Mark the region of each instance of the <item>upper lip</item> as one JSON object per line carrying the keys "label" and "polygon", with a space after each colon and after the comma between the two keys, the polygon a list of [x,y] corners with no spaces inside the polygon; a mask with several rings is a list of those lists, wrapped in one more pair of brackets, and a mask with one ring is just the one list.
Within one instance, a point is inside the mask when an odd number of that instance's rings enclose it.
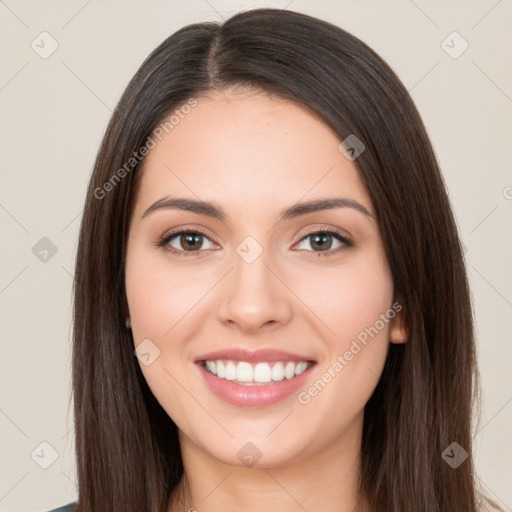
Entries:
{"label": "upper lip", "polygon": [[267,362],[290,361],[298,362],[305,361],[315,362],[312,358],[298,354],[270,348],[253,350],[241,347],[234,347],[232,348],[203,354],[195,358],[194,362],[222,360],[244,361],[251,362]]}

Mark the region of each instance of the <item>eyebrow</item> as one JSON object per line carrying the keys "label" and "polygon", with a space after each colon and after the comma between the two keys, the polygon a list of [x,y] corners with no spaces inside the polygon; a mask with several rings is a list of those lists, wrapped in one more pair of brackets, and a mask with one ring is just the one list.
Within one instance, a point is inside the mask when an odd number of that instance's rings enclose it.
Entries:
{"label": "eyebrow", "polygon": [[[215,203],[185,198],[172,198],[164,197],[151,205],[142,215],[141,220],[153,212],[160,209],[176,209],[188,211],[221,220],[225,220],[228,216],[223,209]],[[362,205],[356,201],[348,198],[325,198],[327,199],[314,200],[296,204],[282,211],[279,220],[287,220],[311,213],[324,210],[339,208],[351,208],[361,213],[370,218],[373,218],[369,211]]]}

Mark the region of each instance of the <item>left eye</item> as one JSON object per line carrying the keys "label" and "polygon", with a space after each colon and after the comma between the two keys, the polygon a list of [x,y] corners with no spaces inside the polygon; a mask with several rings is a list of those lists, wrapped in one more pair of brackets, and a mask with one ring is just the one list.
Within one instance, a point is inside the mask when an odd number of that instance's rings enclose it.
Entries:
{"label": "left eye", "polygon": [[[310,240],[309,245],[313,252],[334,252],[341,247],[351,245],[348,239],[336,232],[326,231],[320,231],[313,233],[309,234],[302,238],[299,244],[303,241]],[[338,247],[333,248],[333,239],[339,243]]]}

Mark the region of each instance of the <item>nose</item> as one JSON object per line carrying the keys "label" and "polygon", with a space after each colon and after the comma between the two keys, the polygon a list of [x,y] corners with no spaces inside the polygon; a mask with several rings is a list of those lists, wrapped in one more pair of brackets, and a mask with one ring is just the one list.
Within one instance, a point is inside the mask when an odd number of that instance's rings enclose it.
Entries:
{"label": "nose", "polygon": [[293,311],[291,300],[294,295],[286,283],[286,279],[275,269],[264,251],[256,260],[250,263],[246,261],[237,254],[233,257],[234,267],[227,275],[222,286],[222,297],[217,312],[218,319],[229,327],[236,327],[245,333],[250,333],[277,328],[288,323],[292,317]]}

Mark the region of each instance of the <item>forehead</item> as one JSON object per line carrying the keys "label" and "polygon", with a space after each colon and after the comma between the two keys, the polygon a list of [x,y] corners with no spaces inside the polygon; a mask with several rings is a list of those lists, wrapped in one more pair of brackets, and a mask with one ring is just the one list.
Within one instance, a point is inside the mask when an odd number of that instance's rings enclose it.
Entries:
{"label": "forehead", "polygon": [[144,160],[136,210],[140,211],[165,195],[185,196],[203,200],[210,200],[226,205],[226,209],[259,211],[268,209],[271,203],[281,207],[302,200],[342,195],[362,203],[372,212],[372,206],[356,166],[337,149],[341,140],[324,122],[296,103],[257,91],[209,91],[207,96],[196,97],[196,105],[174,117],[174,123],[161,133],[159,139],[153,137],[156,143]]}

